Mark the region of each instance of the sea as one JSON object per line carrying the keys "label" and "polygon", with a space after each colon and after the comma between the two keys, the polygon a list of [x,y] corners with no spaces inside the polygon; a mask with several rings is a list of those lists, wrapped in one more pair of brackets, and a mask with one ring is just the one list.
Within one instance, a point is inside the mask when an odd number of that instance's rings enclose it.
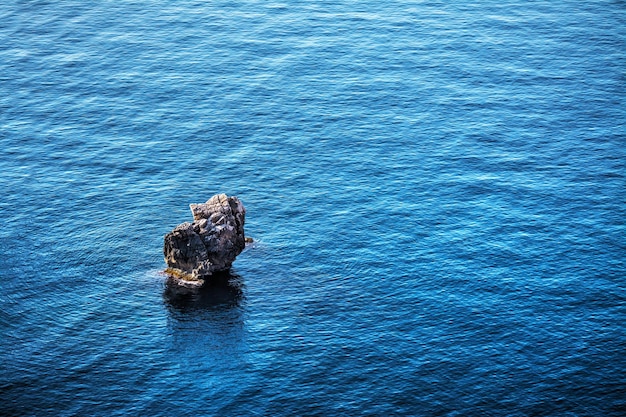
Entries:
{"label": "sea", "polygon": [[[626,416],[626,2],[606,0],[409,0],[309,1],[209,0],[2,0],[0,10],[0,416]],[[164,275],[163,236],[180,223],[192,220],[189,203],[202,203],[218,192],[237,196],[247,208],[245,234],[253,239],[231,268],[197,291],[176,286]]]}

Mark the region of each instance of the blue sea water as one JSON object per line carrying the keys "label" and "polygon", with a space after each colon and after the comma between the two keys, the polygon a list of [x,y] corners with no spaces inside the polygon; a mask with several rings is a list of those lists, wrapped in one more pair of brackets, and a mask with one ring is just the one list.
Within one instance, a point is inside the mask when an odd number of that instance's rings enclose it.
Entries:
{"label": "blue sea water", "polygon": [[[626,69],[626,3],[622,1],[513,1],[257,1],[5,0],[0,7],[0,414],[10,416],[258,416],[626,416]],[[184,292],[165,282],[162,235],[191,216],[188,206],[222,192],[240,197],[247,209],[246,233],[256,240],[235,262],[229,284],[216,284],[195,292]]]}

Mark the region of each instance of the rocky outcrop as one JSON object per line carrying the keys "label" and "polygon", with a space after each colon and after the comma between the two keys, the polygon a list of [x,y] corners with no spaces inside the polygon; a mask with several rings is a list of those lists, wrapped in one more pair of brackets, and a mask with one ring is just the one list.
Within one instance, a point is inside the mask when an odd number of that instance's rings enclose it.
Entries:
{"label": "rocky outcrop", "polygon": [[180,224],[164,237],[164,253],[165,261],[168,266],[166,272],[181,284],[188,286],[202,286],[205,280],[216,272],[225,271],[230,269],[235,258],[243,251],[246,242],[244,233],[245,209],[238,197],[229,197],[224,194],[217,194],[203,204],[189,204],[195,221]]}

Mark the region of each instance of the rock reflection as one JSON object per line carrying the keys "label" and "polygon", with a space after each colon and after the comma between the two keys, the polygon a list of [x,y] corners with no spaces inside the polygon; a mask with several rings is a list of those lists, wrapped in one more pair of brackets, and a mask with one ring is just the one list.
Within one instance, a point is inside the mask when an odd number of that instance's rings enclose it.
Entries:
{"label": "rock reflection", "polygon": [[163,296],[166,304],[171,313],[177,314],[184,314],[193,312],[212,311],[216,312],[238,307],[243,299],[243,282],[241,277],[232,273],[220,273],[212,277],[210,282],[199,288],[189,288],[180,286],[169,280],[167,280]]}
{"label": "rock reflection", "polygon": [[[211,282],[200,288],[183,288],[171,282],[167,282],[163,295],[165,306],[169,312],[168,320],[171,342],[169,349],[183,369],[191,369],[206,376],[228,372],[242,366],[246,349],[243,341],[244,323],[242,302],[244,298],[242,278],[235,274],[227,273],[212,277]],[[211,384],[211,377],[204,382]]]}

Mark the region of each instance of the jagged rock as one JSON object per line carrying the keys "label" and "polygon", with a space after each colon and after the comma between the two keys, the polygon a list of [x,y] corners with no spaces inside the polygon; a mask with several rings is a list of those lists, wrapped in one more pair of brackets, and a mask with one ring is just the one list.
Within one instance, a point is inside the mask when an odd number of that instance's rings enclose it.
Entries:
{"label": "jagged rock", "polygon": [[225,194],[219,194],[212,197],[205,204],[189,204],[195,221],[191,223],[187,222],[179,225],[164,237],[164,255],[168,268],[166,272],[182,284],[188,286],[201,286],[206,278],[216,272],[229,270],[237,255],[241,253],[245,246],[244,224],[245,220],[245,208],[237,197],[229,197]]}

